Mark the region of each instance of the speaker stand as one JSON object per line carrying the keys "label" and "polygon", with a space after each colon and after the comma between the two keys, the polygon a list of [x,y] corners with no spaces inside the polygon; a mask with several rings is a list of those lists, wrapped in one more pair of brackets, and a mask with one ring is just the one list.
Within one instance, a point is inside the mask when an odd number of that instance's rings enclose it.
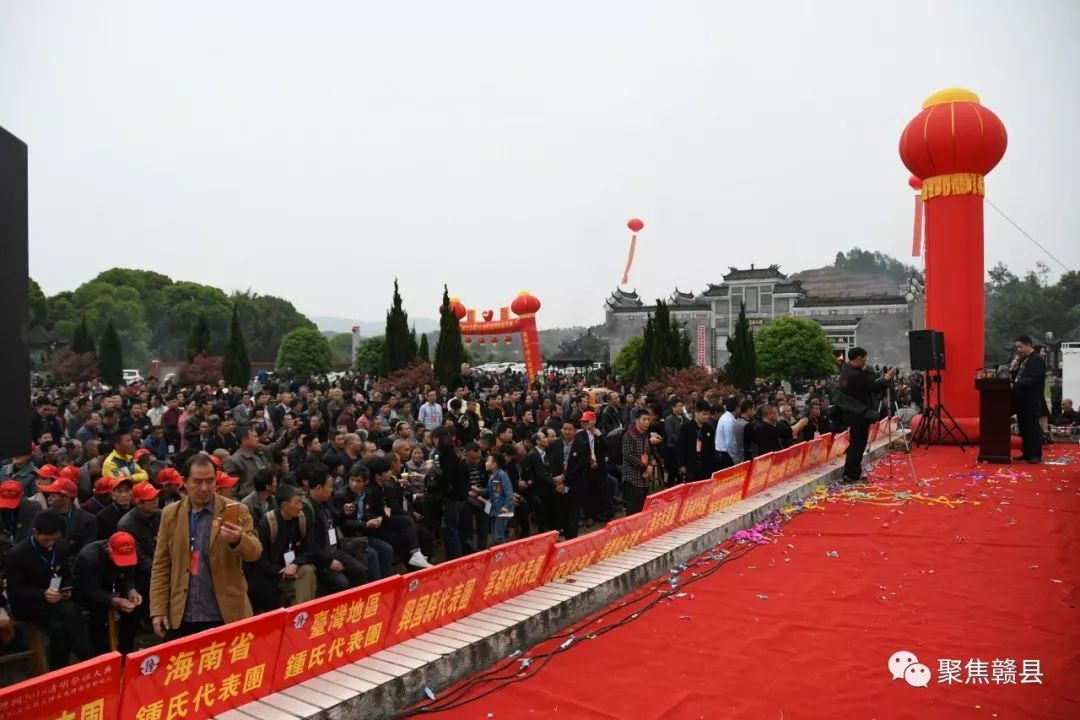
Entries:
{"label": "speaker stand", "polygon": [[940,370],[935,376],[926,371],[926,402],[921,421],[912,439],[912,446],[917,447],[922,443],[927,449],[932,444],[945,444],[946,437],[957,445],[966,453],[966,447],[972,443],[949,410],[941,402],[941,379]]}

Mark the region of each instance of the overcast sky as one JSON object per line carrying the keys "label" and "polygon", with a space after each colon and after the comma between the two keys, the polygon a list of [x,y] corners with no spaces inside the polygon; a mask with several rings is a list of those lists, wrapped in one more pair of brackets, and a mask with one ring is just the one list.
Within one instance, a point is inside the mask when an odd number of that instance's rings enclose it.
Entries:
{"label": "overcast sky", "polygon": [[[497,307],[527,288],[543,301],[540,326],[599,323],[604,299],[620,280],[629,240],[628,217],[645,220],[630,284],[648,299],[717,282],[728,266],[779,263],[785,272],[820,266],[855,245],[910,259],[913,198],[896,148],[902,129],[933,90],[956,85],[972,88],[1007,125],[1010,149],[987,181],[987,196],[1072,269],[1080,266],[1080,136],[1076,131],[1080,106],[1080,4],[1074,0],[944,2],[642,2],[631,0],[556,2],[199,2],[0,0],[0,123],[30,145],[30,270],[48,294],[73,288],[109,266],[146,267],[180,279],[285,296],[306,314],[381,319],[397,274],[410,315],[435,316],[443,282],[470,307]],[[1051,261],[987,206],[987,267],[1001,259],[1018,270]]]}

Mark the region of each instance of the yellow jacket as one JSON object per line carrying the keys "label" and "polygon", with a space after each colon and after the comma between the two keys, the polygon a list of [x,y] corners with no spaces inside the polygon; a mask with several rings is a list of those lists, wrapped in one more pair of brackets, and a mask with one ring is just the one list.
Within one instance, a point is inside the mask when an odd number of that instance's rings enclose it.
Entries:
{"label": "yellow jacket", "polygon": [[148,473],[135,463],[132,456],[122,454],[114,449],[105,459],[102,465],[102,476],[112,478],[125,477],[129,478],[135,483],[149,480]]}

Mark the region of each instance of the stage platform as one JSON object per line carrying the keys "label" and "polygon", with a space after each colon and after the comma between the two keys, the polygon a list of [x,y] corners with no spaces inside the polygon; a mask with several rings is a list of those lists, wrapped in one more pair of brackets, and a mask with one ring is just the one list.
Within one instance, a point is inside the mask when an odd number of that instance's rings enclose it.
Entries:
{"label": "stage platform", "polygon": [[[834,459],[737,502],[723,510],[687,524],[584,569],[367,657],[218,715],[222,720],[296,720],[300,718],[389,718],[447,689],[457,682],[529,649],[642,588],[743,530],[750,529],[772,512],[812,497],[819,488],[839,480],[843,458]],[[868,456],[878,459],[885,453],[885,440],[872,443]],[[458,717],[486,717],[475,706]],[[670,638],[670,650],[678,652],[678,638]],[[504,714],[500,717],[522,717],[526,714]],[[579,669],[587,677],[593,673]],[[579,717],[564,713],[559,717]]]}

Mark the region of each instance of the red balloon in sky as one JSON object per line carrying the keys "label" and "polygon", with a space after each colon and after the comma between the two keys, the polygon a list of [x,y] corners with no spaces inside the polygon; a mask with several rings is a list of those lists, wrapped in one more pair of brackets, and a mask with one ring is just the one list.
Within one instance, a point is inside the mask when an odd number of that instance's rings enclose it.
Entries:
{"label": "red balloon in sky", "polygon": [[643,229],[644,225],[643,221],[637,218],[633,218],[628,221],[627,225],[629,229],[633,232],[639,232]]}

